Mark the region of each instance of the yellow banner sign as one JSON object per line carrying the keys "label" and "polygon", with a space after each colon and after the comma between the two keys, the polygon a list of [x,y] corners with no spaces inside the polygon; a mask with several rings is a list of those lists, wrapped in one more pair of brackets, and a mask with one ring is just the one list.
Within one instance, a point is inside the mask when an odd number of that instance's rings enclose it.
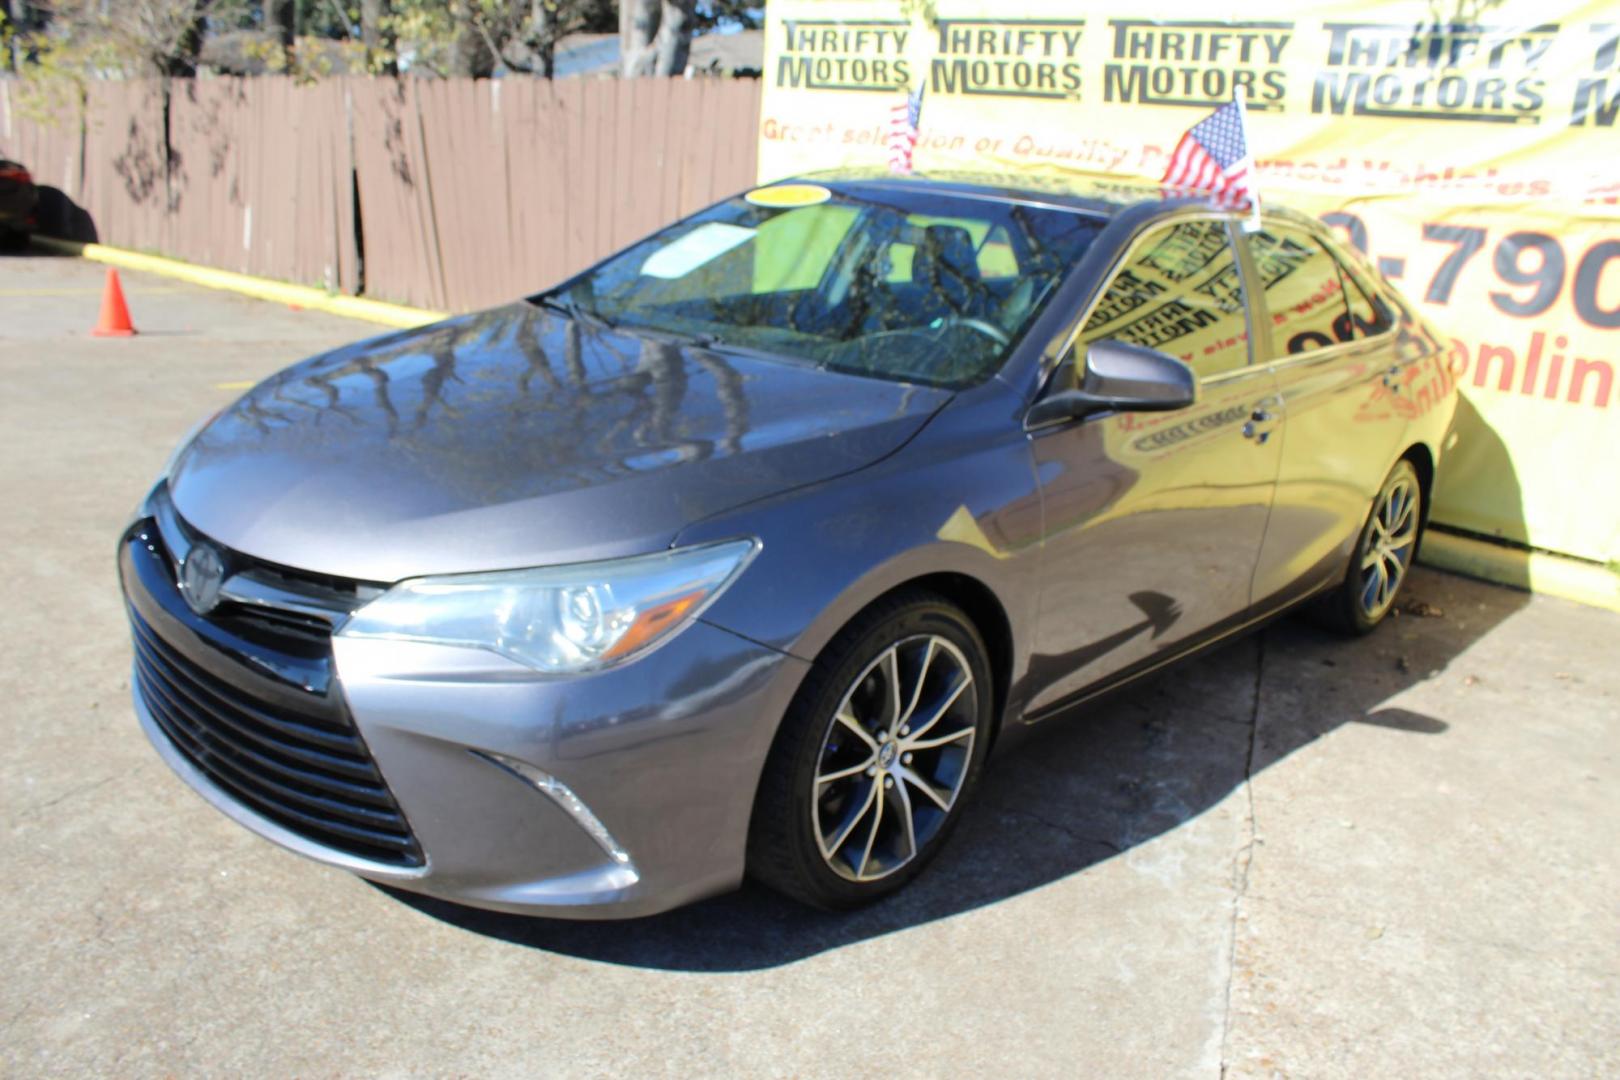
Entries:
{"label": "yellow banner sign", "polygon": [[1459,529],[1607,563],[1620,562],[1620,487],[1617,483],[1620,341],[1620,13],[1612,3],[1518,0],[1444,7],[1425,2],[1325,3],[1254,0],[1234,19],[1211,18],[1207,2],[1163,0],[1149,20],[1127,2],[1079,5],[1070,0],[775,0],[769,5],[760,163],[762,181],[838,167],[884,167],[891,111],[907,92],[924,89],[914,168],[1054,175],[1099,173],[1157,180],[1184,130],[1236,94],[1245,97],[1260,196],[1315,213],[1338,228],[1451,338],[1453,370],[1465,391],[1457,445],[1436,496],[1435,520]]}

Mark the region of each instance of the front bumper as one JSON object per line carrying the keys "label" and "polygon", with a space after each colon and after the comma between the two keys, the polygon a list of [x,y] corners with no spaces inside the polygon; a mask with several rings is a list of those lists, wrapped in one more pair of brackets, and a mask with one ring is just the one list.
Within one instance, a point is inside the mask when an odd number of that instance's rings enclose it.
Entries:
{"label": "front bumper", "polygon": [[[157,750],[188,784],[233,819],[296,853],[408,890],[491,909],[579,918],[618,918],[655,913],[735,887],[742,880],[748,821],[759,776],[779,720],[809,665],[699,620],[653,652],[620,669],[569,679],[547,678],[479,649],[334,637],[332,694],[339,695],[421,848],[422,866],[391,865],[334,849],[260,814],[194,765],[157,722],[138,679],[132,680],[137,714]],[[164,612],[190,615],[168,576],[155,574],[135,529],[121,547],[120,570],[129,604],[157,626]],[[206,641],[176,640],[175,647],[207,649]],[[244,683],[263,678],[261,673],[244,671]],[[546,776],[561,783],[543,790]],[[208,656],[217,675],[220,657]]]}

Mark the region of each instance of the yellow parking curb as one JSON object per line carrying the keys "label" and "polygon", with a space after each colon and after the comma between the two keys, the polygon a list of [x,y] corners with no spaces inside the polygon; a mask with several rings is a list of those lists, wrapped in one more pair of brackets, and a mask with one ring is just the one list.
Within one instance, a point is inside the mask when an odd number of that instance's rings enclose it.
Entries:
{"label": "yellow parking curb", "polygon": [[1620,576],[1602,565],[1543,552],[1500,545],[1435,529],[1428,532],[1423,539],[1420,561],[1438,568],[1538,593],[1556,596],[1620,613]]}
{"label": "yellow parking curb", "polygon": [[124,269],[158,274],[204,287],[230,291],[260,299],[401,328],[417,327],[449,317],[444,313],[358,297],[330,294],[323,290],[198,265],[170,258],[145,254],[99,244],[75,242],[36,236],[31,241],[44,248],[78,256]]}

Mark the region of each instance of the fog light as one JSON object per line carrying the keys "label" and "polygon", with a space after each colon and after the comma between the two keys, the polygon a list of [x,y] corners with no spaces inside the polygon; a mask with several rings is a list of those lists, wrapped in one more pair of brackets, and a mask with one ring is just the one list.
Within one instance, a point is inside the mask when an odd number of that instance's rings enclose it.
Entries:
{"label": "fog light", "polygon": [[630,856],[618,843],[604,825],[565,783],[528,763],[495,752],[474,750],[472,753],[517,776],[548,797],[571,817],[603,850],[614,862],[629,867]]}

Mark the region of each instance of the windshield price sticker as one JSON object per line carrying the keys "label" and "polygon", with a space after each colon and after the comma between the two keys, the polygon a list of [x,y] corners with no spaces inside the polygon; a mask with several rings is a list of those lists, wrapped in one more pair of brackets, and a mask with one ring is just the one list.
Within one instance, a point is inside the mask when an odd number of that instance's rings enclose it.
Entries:
{"label": "windshield price sticker", "polygon": [[789,208],[809,206],[825,202],[832,197],[830,190],[820,185],[810,184],[778,184],[749,191],[744,197],[750,204],[771,208]]}

